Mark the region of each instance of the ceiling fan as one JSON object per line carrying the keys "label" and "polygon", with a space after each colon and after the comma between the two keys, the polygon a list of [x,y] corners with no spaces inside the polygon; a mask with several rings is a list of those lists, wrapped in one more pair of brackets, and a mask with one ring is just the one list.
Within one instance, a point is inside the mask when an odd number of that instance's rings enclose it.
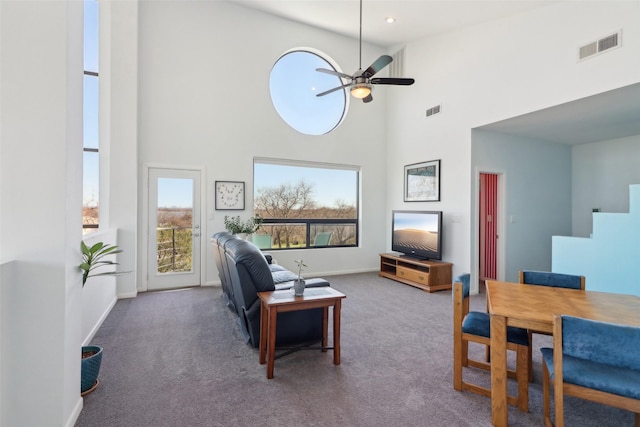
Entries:
{"label": "ceiling fan", "polygon": [[352,75],[345,74],[337,71],[323,68],[317,68],[316,71],[328,74],[335,75],[348,80],[347,83],[317,94],[318,97],[323,96],[342,89],[349,88],[351,94],[355,97],[363,100],[364,104],[373,101],[372,93],[372,85],[380,84],[387,85],[411,85],[416,81],[411,78],[371,78],[377,73],[394,60],[390,55],[382,55],[365,70],[362,70],[362,0],[360,0],[360,22],[359,45],[359,69]]}

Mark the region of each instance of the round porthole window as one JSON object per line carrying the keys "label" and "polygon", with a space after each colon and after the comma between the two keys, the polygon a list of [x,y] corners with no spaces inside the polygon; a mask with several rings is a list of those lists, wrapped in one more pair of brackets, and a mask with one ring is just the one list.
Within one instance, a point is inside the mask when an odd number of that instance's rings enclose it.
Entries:
{"label": "round porthole window", "polygon": [[311,135],[322,135],[330,132],[340,124],[345,116],[347,108],[348,98],[344,90],[338,90],[318,98],[317,94],[344,84],[338,76],[316,71],[317,67],[340,72],[336,63],[325,55],[317,51],[306,48],[297,48],[284,53],[275,63],[270,74],[270,93],[273,104],[280,117],[292,128],[304,134]]}

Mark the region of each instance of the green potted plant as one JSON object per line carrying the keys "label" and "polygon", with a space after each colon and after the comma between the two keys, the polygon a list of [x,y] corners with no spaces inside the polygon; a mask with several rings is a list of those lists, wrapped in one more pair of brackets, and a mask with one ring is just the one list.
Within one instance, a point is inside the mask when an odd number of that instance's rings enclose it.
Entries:
{"label": "green potted plant", "polygon": [[102,347],[95,345],[89,345],[87,346],[82,346],[81,373],[81,396],[84,396],[90,393],[96,389],[99,383],[98,378],[101,364],[103,349]]}
{"label": "green potted plant", "polygon": [[301,296],[304,294],[305,286],[305,282],[302,277],[301,274],[303,270],[304,267],[308,267],[306,265],[302,259],[293,261],[297,264],[298,268],[298,277],[294,282],[294,295],[297,296]]}
{"label": "green potted plant", "polygon": [[259,215],[255,215],[255,216],[244,221],[238,216],[225,216],[224,221],[225,228],[232,234],[245,235],[250,235],[258,231],[261,226],[263,219]]}
{"label": "green potted plant", "polygon": [[113,275],[122,274],[124,273],[113,271],[109,271],[97,273],[91,273],[96,269],[101,267],[118,265],[118,263],[104,258],[109,255],[117,254],[123,252],[117,246],[98,242],[89,247],[82,240],[81,247],[83,261],[79,266],[83,273],[83,287],[89,277],[107,275]]}
{"label": "green potted plant", "polygon": [[[82,240],[81,244],[82,258],[82,262],[79,267],[83,274],[82,283],[83,288],[88,278],[93,276],[114,275],[124,274],[125,272],[110,271],[94,272],[97,268],[117,265],[117,262],[104,258],[122,252],[117,246],[98,242],[89,247]],[[101,365],[103,351],[102,347],[96,345],[82,346],[81,373],[81,396],[84,396],[92,392],[99,384],[98,377]]]}

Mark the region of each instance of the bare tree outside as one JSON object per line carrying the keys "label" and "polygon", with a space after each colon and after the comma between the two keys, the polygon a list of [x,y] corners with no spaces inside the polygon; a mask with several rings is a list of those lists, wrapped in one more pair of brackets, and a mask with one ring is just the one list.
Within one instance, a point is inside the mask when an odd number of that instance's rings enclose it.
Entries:
{"label": "bare tree outside", "polygon": [[[315,208],[315,203],[311,198],[312,190],[312,186],[300,179],[297,184],[282,184],[276,187],[263,187],[258,189],[257,196],[254,201],[255,213],[265,218],[278,218],[282,219],[299,218],[305,218],[305,213]],[[273,240],[278,247],[291,247],[293,237],[296,228],[301,228],[298,226],[283,225],[273,227]]]}
{"label": "bare tree outside", "polygon": [[[342,245],[355,244],[356,234],[355,226],[350,224],[331,224],[331,219],[357,218],[356,207],[338,198],[334,203],[335,206],[322,206],[313,199],[314,186],[303,179],[294,184],[289,183],[271,187],[260,187],[256,189],[256,195],[254,201],[254,213],[265,219],[326,219],[327,223],[312,225],[312,237],[322,232],[331,232],[331,245]],[[306,246],[306,225],[282,224],[263,225],[263,230],[271,233],[274,247],[283,248]]]}
{"label": "bare tree outside", "polygon": [[[356,218],[357,214],[356,207],[348,203],[341,199],[335,201],[336,208],[332,210],[334,214],[333,218]],[[338,244],[343,245],[351,242],[355,242],[355,227],[352,226],[348,227],[336,227],[334,231],[335,233],[335,238]]]}

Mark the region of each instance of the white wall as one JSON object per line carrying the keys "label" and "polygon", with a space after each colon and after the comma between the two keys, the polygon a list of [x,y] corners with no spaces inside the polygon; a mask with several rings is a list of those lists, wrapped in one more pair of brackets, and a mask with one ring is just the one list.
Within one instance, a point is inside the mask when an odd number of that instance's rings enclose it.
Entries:
{"label": "white wall", "polygon": [[[504,204],[504,210],[498,214],[503,227],[499,237],[504,246],[504,280],[518,281],[518,271],[523,269],[551,271],[551,262],[552,236],[569,234],[571,230],[571,146],[551,143],[474,129],[472,147],[474,168],[479,172],[494,172],[503,174],[500,179],[504,180],[504,192],[501,196]],[[478,189],[474,178],[471,192],[475,195]],[[475,253],[478,246],[473,246]],[[477,234],[476,226],[473,233]]]}
{"label": "white wall", "polygon": [[137,183],[139,179],[138,160],[138,79],[143,77],[138,76],[138,45],[137,41],[138,1],[100,1],[100,165],[101,169],[100,202],[100,227],[104,229],[118,229],[118,245],[123,251],[119,259],[121,269],[133,273],[116,277],[117,293],[120,298],[133,297],[137,295],[138,279],[137,263],[138,245],[137,239],[138,229],[139,196]]}
{"label": "white wall", "polygon": [[[373,104],[352,103],[346,122],[328,136],[312,137],[293,132],[277,115],[269,100],[268,75],[273,62],[283,52],[295,46],[311,46],[329,54],[348,72],[357,67],[357,43],[353,40],[223,2],[141,2],[138,32],[129,25],[118,37],[140,37],[137,57],[138,83],[138,109],[138,174],[142,165],[205,166],[208,196],[216,179],[241,180],[247,182],[247,194],[252,194],[252,156],[336,162],[363,165],[362,248],[310,252],[310,275],[376,269],[378,252],[389,250],[389,212],[395,208],[440,209],[445,212],[445,259],[454,263],[454,274],[470,270],[475,261],[473,228],[471,128],[638,82],[640,32],[634,25],[639,6],[631,2],[569,2],[535,10],[526,14],[407,44],[405,74],[417,79],[414,87],[378,90]],[[442,158],[441,203],[403,203],[402,199],[404,164]],[[624,31],[624,47],[580,63],[576,62],[577,47],[621,27]],[[212,198],[208,197],[205,213],[204,238],[223,228],[223,214],[214,210]],[[137,195],[129,186],[125,193],[138,200],[138,212],[122,208],[128,222],[142,219],[143,178],[138,175]],[[206,268],[204,283],[216,283],[218,279],[208,243],[204,241]],[[427,120],[424,116],[426,108],[442,103],[444,112]],[[364,62],[384,52],[365,44]],[[297,256],[293,252],[278,253],[285,266]],[[144,245],[146,235],[143,227],[139,228],[135,245]],[[137,271],[141,272],[142,250],[138,250]],[[147,289],[143,276],[137,282],[138,289]],[[385,98],[393,108],[385,108]]]}
{"label": "white wall", "polygon": [[[82,289],[82,345],[90,345],[93,337],[117,301],[116,288],[116,276],[95,276],[88,279]],[[101,242],[119,246],[117,230],[108,230],[89,234],[83,237],[85,244],[90,247],[97,242]],[[127,271],[118,266],[117,271]],[[107,271],[106,267],[95,272]],[[120,262],[117,258],[112,261]]]}
{"label": "white wall", "polygon": [[0,424],[4,426],[57,426],[72,425],[82,407],[80,392],[81,287],[80,260],[82,185],[82,1],[1,1],[0,28],[1,55],[0,76],[0,145],[2,152],[0,172],[0,238],[3,260],[13,261],[10,274],[2,274],[1,293],[1,408]]}
{"label": "white wall", "polygon": [[[470,190],[474,163],[470,156],[473,128],[635,83],[640,77],[640,28],[637,24],[640,8],[639,2],[564,2],[505,19],[418,41],[407,45],[405,73],[417,80],[410,91],[394,91],[390,96],[391,105],[388,123],[388,149],[387,208],[440,208],[453,224],[445,222],[445,259],[454,263],[454,274],[475,269],[477,238],[472,231],[474,221]],[[438,203],[407,204],[402,202],[402,170],[405,163],[442,158],[442,201]],[[624,33],[623,47],[583,62],[577,62],[577,47],[621,28]],[[425,109],[442,103],[442,113],[425,119]]]}
{"label": "white wall", "polygon": [[[228,211],[214,211],[213,186],[215,180],[246,181],[246,212],[237,212],[248,217],[253,205],[253,156],[359,165],[362,169],[361,239],[359,248],[309,250],[304,256],[310,276],[342,272],[375,270],[379,264],[378,253],[383,251],[387,234],[385,200],[386,88],[377,89],[373,103],[352,102],[346,120],[332,133],[322,136],[307,136],[294,131],[278,115],[271,103],[269,92],[269,75],[271,68],[280,55],[293,47],[312,47],[331,55],[348,73],[357,69],[358,55],[357,41],[224,2],[140,2],[139,49],[139,164],[180,167],[201,166],[206,167],[206,200],[203,226],[206,255],[206,283],[219,282],[209,242],[211,234],[224,229],[223,220]],[[293,260],[299,258],[299,250],[277,252],[278,261],[286,267],[294,268]],[[363,62],[375,60],[383,51],[364,45]],[[145,235],[142,229],[139,234],[139,245],[145,245]]]}
{"label": "white wall", "polygon": [[573,209],[572,236],[588,237],[592,234],[593,209],[598,208],[601,212],[622,213],[629,213],[629,184],[640,184],[640,135],[627,137],[593,143],[577,145],[572,148],[572,179]]}

